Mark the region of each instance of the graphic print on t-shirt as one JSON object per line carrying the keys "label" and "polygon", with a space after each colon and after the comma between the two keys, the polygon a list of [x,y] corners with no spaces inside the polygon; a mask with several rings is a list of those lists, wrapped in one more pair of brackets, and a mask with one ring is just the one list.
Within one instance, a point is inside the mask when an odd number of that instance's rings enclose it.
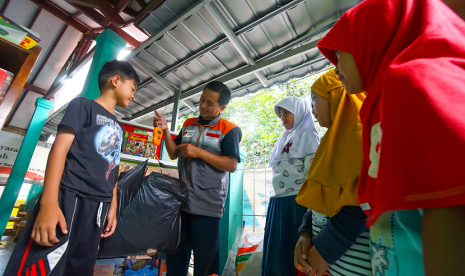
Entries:
{"label": "graphic print on t-shirt", "polygon": [[110,174],[113,168],[119,165],[120,161],[120,155],[122,140],[122,130],[118,123],[117,123],[112,119],[99,114],[96,117],[96,123],[101,126],[95,137],[95,146],[97,151],[109,164],[108,170],[106,174],[106,178],[109,179]]}
{"label": "graphic print on t-shirt", "polygon": [[370,230],[371,246],[371,250],[372,272],[373,276],[383,276],[390,275],[389,273],[392,269],[390,260],[393,260],[393,252],[395,248],[394,231],[393,227],[394,223],[395,216],[395,212],[385,212],[379,216],[375,223],[371,226]]}

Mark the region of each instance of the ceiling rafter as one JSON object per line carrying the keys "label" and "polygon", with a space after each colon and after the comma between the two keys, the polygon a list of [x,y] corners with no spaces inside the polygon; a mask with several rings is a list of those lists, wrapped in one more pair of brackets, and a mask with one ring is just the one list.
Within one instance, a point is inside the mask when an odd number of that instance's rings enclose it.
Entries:
{"label": "ceiling rafter", "polygon": [[[148,5],[143,6],[141,11],[139,12],[135,22],[136,26],[139,26],[139,22],[152,11],[163,3],[166,0],[152,0],[152,1],[147,4]],[[137,2],[140,3],[140,1]],[[142,1],[144,0],[140,0]]]}
{"label": "ceiling rafter", "polygon": [[[120,28],[119,23],[115,23],[114,18],[113,19],[109,16],[102,15],[99,12],[92,8],[78,4],[69,2],[69,4],[79,11],[80,11],[103,28],[102,30],[98,30],[94,29],[95,32],[102,31],[106,28],[110,28],[123,38],[128,43],[134,47],[140,46],[140,42],[126,32]],[[123,27],[133,22],[127,22],[123,20],[124,24]],[[95,0],[98,1],[105,1],[107,0]],[[109,14],[108,10],[106,14]],[[114,11],[113,8],[110,9]]]}
{"label": "ceiling rafter", "polygon": [[42,10],[42,8],[40,7],[38,7],[33,17],[28,25],[28,27],[30,30],[33,26],[35,22],[40,14]]}
{"label": "ceiling rafter", "polygon": [[[50,57],[66,31],[69,25],[65,24],[59,35],[55,40],[53,44],[31,80],[30,83],[26,83],[24,87],[25,90],[17,104],[10,114],[9,119],[5,122],[5,126],[8,126],[11,122],[20,106],[26,97],[29,91],[32,91],[40,94],[44,96],[47,94],[47,90],[40,88],[32,84],[36,81],[42,70],[48,61]],[[35,19],[28,25],[30,29],[34,23]],[[41,9],[40,7],[36,13],[36,15],[40,14]],[[38,18],[36,16],[33,18]]]}
{"label": "ceiling rafter", "polygon": [[121,13],[128,5],[132,0],[118,0],[120,1],[116,4],[115,9],[115,10],[117,13]]}
{"label": "ceiling rafter", "polygon": [[70,16],[73,18],[75,18],[83,14],[81,11],[78,11]]}
{"label": "ceiling rafter", "polygon": [[4,14],[8,6],[9,6],[10,0],[6,0],[3,5],[1,9],[0,8],[0,13]]}
{"label": "ceiling rafter", "polygon": [[[95,52],[96,47],[94,47],[81,59],[74,64],[73,64],[72,68],[70,68],[68,73],[67,74],[68,77],[72,77],[83,67],[91,60]],[[46,95],[45,94],[44,99],[48,99],[52,98],[57,91],[62,87],[63,87],[64,83],[61,79],[58,79],[51,87],[48,91]]]}
{"label": "ceiling rafter", "polygon": [[[223,74],[209,81],[217,80],[226,83],[233,81],[238,78],[252,74],[270,67],[280,62],[285,61],[314,50],[321,37],[321,36],[308,43],[296,48],[265,60],[261,60],[254,65],[247,65],[233,71]],[[131,118],[127,118],[127,120],[131,120],[151,112],[161,107],[174,103],[174,98],[170,98],[162,102],[153,105],[142,111],[133,114]],[[203,83],[192,89],[182,92],[179,99],[185,99],[197,94],[203,90],[205,83]],[[312,61],[307,63],[307,66],[321,61],[325,59],[324,57],[320,57],[312,60]]]}
{"label": "ceiling rafter", "polygon": [[[226,20],[219,11],[214,4],[213,2],[205,6],[207,11],[208,11],[217,24],[223,31],[230,42],[248,65],[255,65],[255,61],[236,35],[235,34],[228,24]],[[255,72],[254,74],[264,87],[267,87],[267,80],[262,72]]]}
{"label": "ceiling rafter", "polygon": [[29,0],[32,2],[56,17],[77,30],[83,33],[85,33],[91,31],[89,27],[85,25],[81,22],[72,17],[60,9],[55,6],[44,0]]}
{"label": "ceiling rafter", "polygon": [[[235,34],[238,37],[260,25],[277,15],[295,7],[306,0],[294,0],[280,7],[246,26],[236,31]],[[203,49],[193,54],[184,60],[158,74],[163,77],[164,77],[203,55],[209,53],[230,40],[226,36]],[[335,21],[322,28],[301,37],[291,42],[282,48],[280,48],[265,56],[255,61],[257,62],[274,56],[292,48],[306,41],[331,27],[335,22]],[[133,56],[136,56],[139,50],[141,51],[150,45],[147,41],[143,43],[145,47],[142,46],[134,50],[125,58],[129,59]],[[149,39],[156,40],[170,29],[166,28],[165,29],[151,36]],[[175,20],[169,25],[171,28],[179,22]],[[152,78],[149,83],[153,82]],[[182,20],[180,24],[184,24]]]}

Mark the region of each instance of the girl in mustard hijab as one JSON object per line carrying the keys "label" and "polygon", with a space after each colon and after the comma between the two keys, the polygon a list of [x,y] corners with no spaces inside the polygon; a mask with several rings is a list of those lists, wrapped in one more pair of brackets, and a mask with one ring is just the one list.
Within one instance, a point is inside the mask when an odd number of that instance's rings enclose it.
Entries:
{"label": "girl in mustard hijab", "polygon": [[295,265],[299,271],[313,275],[321,276],[328,271],[332,275],[372,275],[370,258],[369,233],[366,224],[366,216],[360,206],[357,195],[358,180],[361,169],[363,155],[361,147],[361,124],[359,116],[359,111],[365,97],[363,94],[348,95],[333,69],[316,80],[311,88],[312,92],[312,111],[319,124],[328,129],[319,146],[309,169],[306,181],[300,190],[296,198],[297,203],[309,209],[299,230],[300,236],[295,249]]}

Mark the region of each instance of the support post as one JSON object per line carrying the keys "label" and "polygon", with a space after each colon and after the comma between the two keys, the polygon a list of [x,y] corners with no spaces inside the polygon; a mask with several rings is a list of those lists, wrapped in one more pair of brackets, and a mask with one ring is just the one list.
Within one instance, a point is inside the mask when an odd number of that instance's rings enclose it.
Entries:
{"label": "support post", "polygon": [[3,233],[10,217],[22,185],[38,140],[50,110],[53,106],[53,103],[47,100],[40,98],[38,98],[36,102],[36,109],[17,156],[16,160],[5,188],[0,199],[0,233]]}
{"label": "support post", "polygon": [[174,97],[174,101],[172,114],[171,127],[171,131],[176,131],[176,127],[178,119],[179,107],[180,102],[181,92],[180,90],[176,90]]}
{"label": "support post", "polygon": [[119,53],[126,45],[126,41],[117,34],[111,29],[107,29],[99,35],[96,39],[96,49],[93,58],[92,63],[90,68],[82,91],[80,96],[86,97],[90,99],[94,99],[98,98],[100,94],[100,90],[98,86],[98,73],[101,69],[104,63],[112,60],[116,59]]}
{"label": "support post", "polygon": [[[220,275],[222,275],[224,267],[228,258],[229,252],[233,247],[237,237],[237,235],[241,235],[243,222],[243,197],[244,193],[243,188],[243,181],[244,163],[238,163],[236,172],[229,174],[229,186],[227,198],[225,204],[223,216],[220,221],[221,226],[220,235]],[[242,161],[247,157],[246,152],[241,149],[240,152]]]}

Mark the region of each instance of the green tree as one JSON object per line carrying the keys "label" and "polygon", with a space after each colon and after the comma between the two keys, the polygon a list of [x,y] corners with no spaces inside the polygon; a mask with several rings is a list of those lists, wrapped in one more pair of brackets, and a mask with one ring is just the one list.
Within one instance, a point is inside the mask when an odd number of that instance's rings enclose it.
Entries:
{"label": "green tree", "polygon": [[[280,101],[285,98],[293,96],[304,98],[310,105],[311,87],[314,81],[333,67],[330,67],[316,74],[307,76],[297,79],[292,79],[285,83],[273,86],[239,98],[232,99],[223,113],[224,118],[233,122],[241,128],[243,136],[242,137],[241,147],[247,152],[248,156],[258,156],[269,155],[279,137],[282,133],[284,129],[274,111],[274,106]],[[194,113],[179,121],[177,128],[179,132],[185,119],[199,116],[199,113]],[[321,128],[313,117],[317,129],[320,136],[323,136],[326,132],[326,128]]]}

